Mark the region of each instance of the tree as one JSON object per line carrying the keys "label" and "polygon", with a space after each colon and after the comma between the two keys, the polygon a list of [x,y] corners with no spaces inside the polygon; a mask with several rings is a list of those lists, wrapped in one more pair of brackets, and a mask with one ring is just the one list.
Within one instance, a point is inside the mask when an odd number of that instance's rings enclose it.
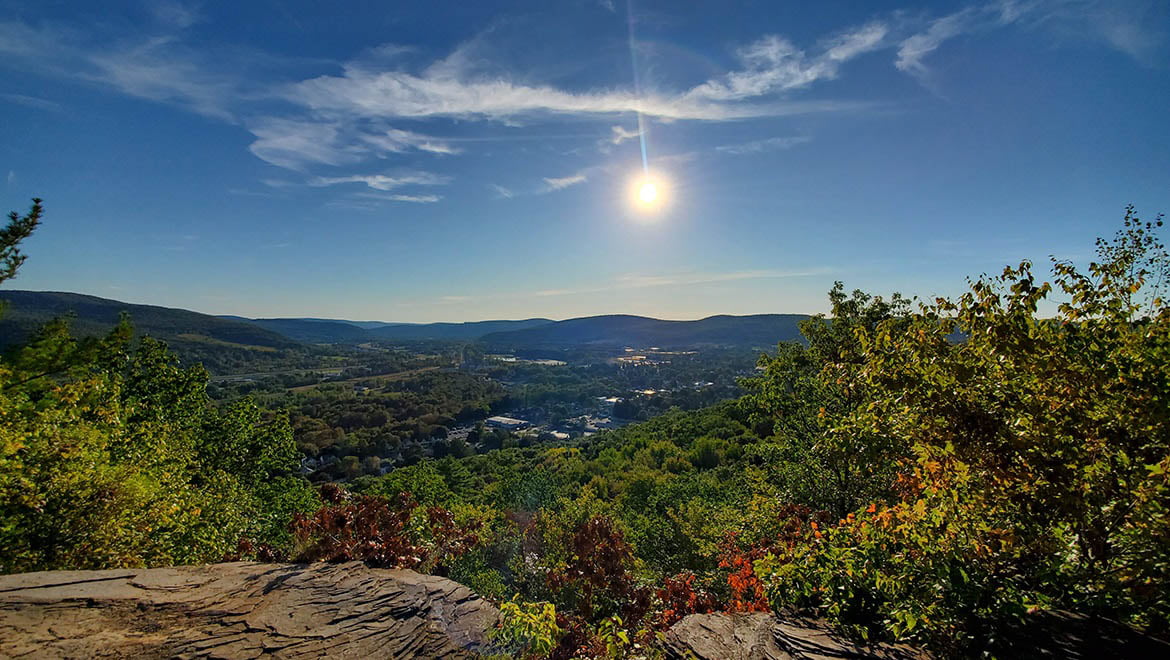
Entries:
{"label": "tree", "polygon": [[797,343],[780,343],[775,356],[762,355],[758,364],[764,368],[763,375],[742,381],[751,394],[742,402],[754,427],[761,435],[770,436],[776,450],[770,454],[769,473],[790,502],[830,511],[840,516],[888,488],[898,454],[888,438],[881,435],[837,432],[835,419],[868,401],[868,393],[860,386],[844,387],[839,371],[864,360],[857,340],[858,334],[871,332],[881,324],[900,324],[909,311],[909,300],[896,293],[888,300],[856,290],[847,296],[842,282],[836,282],[829,294],[831,317],[815,316],[799,324],[808,346]]}
{"label": "tree", "polygon": [[22,216],[14,211],[9,214],[9,222],[0,232],[0,284],[15,277],[20,267],[24,262],[26,258],[19,250],[20,243],[30,236],[39,225],[43,210],[40,198],[33,198],[29,212]]}
{"label": "tree", "polygon": [[[859,630],[934,645],[950,652],[985,645],[1031,613],[1056,607],[1112,616],[1165,631],[1170,620],[1170,494],[1170,309],[1164,297],[1170,258],[1156,235],[1162,219],[1142,223],[1129,207],[1116,238],[1098,241],[1098,257],[1084,273],[1069,262],[1053,260],[1054,281],[1038,284],[1029,261],[970,282],[968,291],[954,300],[940,298],[911,314],[856,331],[854,348],[828,370],[845,393],[865,395],[861,402],[829,416],[833,434],[888,438],[910,458],[900,461],[889,494],[849,511],[836,526],[806,526],[758,572],[769,575],[774,606],[806,606]],[[1058,295],[1057,315],[1049,320],[1038,316],[1041,302]],[[963,340],[953,341],[956,325]]]}
{"label": "tree", "polygon": [[[221,410],[212,406],[206,394],[207,372],[200,367],[183,368],[163,343],[146,337],[134,343],[132,326],[126,318],[104,338],[80,340],[71,337],[68,320],[59,319],[46,324],[28,343],[0,361],[0,571],[102,568],[218,561],[245,536],[264,544],[289,542],[284,528],[293,512],[316,507],[303,479],[289,474],[296,464],[296,449],[285,417],[266,418],[252,402],[243,401]],[[17,246],[40,222],[38,199],[24,218],[12,214],[8,228],[0,233],[0,260],[6,280],[24,263]]]}

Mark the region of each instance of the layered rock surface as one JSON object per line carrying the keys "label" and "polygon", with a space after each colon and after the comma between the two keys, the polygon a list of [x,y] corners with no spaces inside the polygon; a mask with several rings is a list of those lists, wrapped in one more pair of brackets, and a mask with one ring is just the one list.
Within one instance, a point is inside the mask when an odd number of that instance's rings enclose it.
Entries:
{"label": "layered rock surface", "polygon": [[820,622],[796,619],[782,620],[769,613],[733,614],[691,614],[673,626],[666,634],[666,655],[671,658],[696,658],[700,660],[821,660],[848,658],[883,660],[908,660],[925,656],[905,647],[885,646],[859,647],[832,634],[831,630]]}
{"label": "layered rock surface", "polygon": [[[239,562],[195,567],[90,571],[59,571],[0,576],[0,658],[254,658],[265,654],[280,658],[317,657],[360,658],[464,658],[491,651],[487,637],[500,614],[493,605],[456,582],[407,570],[371,569],[360,563],[295,565]],[[835,634],[823,622],[758,614],[696,614],[685,617],[665,634],[666,656],[704,660],[821,660],[851,658],[902,660],[925,658],[921,652],[902,646],[859,647]],[[1000,655],[1047,658],[1170,658],[1170,645],[1116,622],[1057,613],[1038,618]]]}
{"label": "layered rock surface", "polygon": [[59,571],[0,576],[0,657],[133,658],[251,658],[266,654],[278,657],[463,658],[485,649],[486,635],[499,616],[495,607],[463,586],[446,579],[405,570],[371,569],[360,563],[294,565],[241,563],[139,570]]}
{"label": "layered rock surface", "polygon": [[[798,618],[779,618],[766,613],[738,614],[692,614],[678,622],[667,632],[665,641],[667,657],[703,660],[926,660],[930,657],[923,651],[904,646],[882,644],[862,647],[843,639],[823,622]],[[1001,648],[994,653],[999,657],[1043,658],[1071,660],[1170,658],[1170,644],[1115,621],[1060,612],[1041,614],[1006,639],[1000,640]]]}

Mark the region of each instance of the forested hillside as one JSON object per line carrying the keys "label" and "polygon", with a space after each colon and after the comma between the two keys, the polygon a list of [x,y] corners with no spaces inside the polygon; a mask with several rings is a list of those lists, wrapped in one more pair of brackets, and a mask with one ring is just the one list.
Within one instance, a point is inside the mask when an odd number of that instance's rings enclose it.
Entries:
{"label": "forested hillside", "polygon": [[247,323],[184,310],[147,305],[138,305],[73,293],[0,290],[0,301],[8,302],[7,313],[0,320],[0,350],[28,342],[45,323],[58,318],[69,318],[72,333],[79,337],[101,337],[117,327],[124,314],[132,318],[136,334],[163,340],[189,364],[202,364],[214,373],[235,373],[286,368],[307,368],[318,364],[306,346],[282,334]]}
{"label": "forested hillside", "polygon": [[85,295],[72,293],[5,290],[0,298],[11,305],[0,328],[3,332],[0,338],[8,345],[22,342],[46,321],[63,316],[74,315],[74,332],[79,336],[98,336],[107,333],[118,324],[122,315],[127,314],[133,318],[139,330],[160,338],[171,339],[184,334],[197,335],[222,343],[273,349],[297,347],[298,343],[282,334],[257,327],[253,324],[192,312],[187,310],[145,305],[137,305]]}
{"label": "forested hillside", "polygon": [[[544,657],[632,657],[660,653],[658,634],[689,613],[787,611],[821,616],[858,640],[898,640],[945,656],[1029,654],[1028,626],[1046,612],[1065,611],[1120,620],[1161,636],[1170,632],[1170,309],[1163,290],[1170,281],[1170,258],[1159,238],[1162,220],[1142,221],[1130,209],[1116,237],[1098,242],[1096,260],[1084,269],[1055,259],[1047,282],[1026,262],[974,279],[961,296],[926,301],[833,288],[830,313],[800,322],[801,337],[763,356],[739,399],[694,411],[672,411],[641,423],[567,442],[456,453],[313,488],[298,472],[294,426],[349,414],[354,446],[382,441],[373,427],[403,438],[434,429],[394,424],[429,407],[434,422],[481,414],[502,394],[493,384],[464,374],[452,379],[425,374],[389,384],[368,401],[355,392],[344,409],[307,392],[264,409],[248,396],[217,405],[207,396],[207,373],[200,367],[181,368],[162,342],[133,342],[124,323],[102,338],[74,339],[65,323],[53,323],[0,364],[0,570],[13,571],[200,563],[238,557],[308,561],[358,560],[446,575],[502,603],[496,642],[506,655]],[[21,261],[17,246],[41,219],[39,203],[0,234],[0,283],[15,275]],[[298,431],[324,448],[340,438]],[[1040,305],[1051,303],[1056,315],[1042,318]]]}
{"label": "forested hillside", "polygon": [[301,342],[318,343],[360,342],[369,340],[367,331],[355,325],[338,321],[291,319],[248,319],[240,317],[234,317],[245,323],[269,330]]}
{"label": "forested hillside", "polygon": [[373,322],[358,322],[292,318],[271,318],[249,319],[241,317],[222,317],[235,319],[277,332],[297,340],[318,343],[336,343],[382,341],[408,341],[427,340],[474,341],[490,333],[530,328],[550,323],[548,319],[531,319],[515,321],[499,320],[459,323],[430,323],[404,324]]}
{"label": "forested hillside", "polygon": [[604,315],[557,321],[545,319],[500,320],[457,323],[383,324],[362,328],[352,322],[309,319],[247,319],[240,317],[225,317],[256,325],[300,341],[336,343],[342,342],[438,340],[483,342],[494,349],[509,350],[517,349],[577,347],[586,345],[679,348],[710,346],[749,348],[770,347],[778,341],[800,341],[798,324],[806,315],[782,315],[716,316],[694,321],[674,321],[627,315]]}
{"label": "forested hillside", "polygon": [[664,348],[687,348],[700,346],[747,347],[761,348],[773,346],[777,341],[799,341],[801,337],[798,324],[808,316],[798,315],[716,316],[694,321],[673,321],[626,315],[612,315],[573,319],[545,324],[530,328],[487,334],[480,339],[490,346],[513,348],[594,345],[627,346],[656,346]]}

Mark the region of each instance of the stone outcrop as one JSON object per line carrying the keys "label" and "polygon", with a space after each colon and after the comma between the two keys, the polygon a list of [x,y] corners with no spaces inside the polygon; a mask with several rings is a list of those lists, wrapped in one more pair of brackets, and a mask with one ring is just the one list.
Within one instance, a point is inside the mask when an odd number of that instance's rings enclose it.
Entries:
{"label": "stone outcrop", "polygon": [[771,614],[754,613],[738,615],[712,614],[694,614],[686,616],[667,631],[665,641],[668,658],[682,658],[695,657],[701,660],[712,658],[723,658],[727,660],[786,660],[791,657],[777,645],[771,630],[774,618]]}
{"label": "stone outcrop", "polygon": [[[280,658],[463,658],[491,652],[487,638],[500,613],[490,603],[453,581],[408,570],[372,569],[360,563],[295,565],[240,562],[194,567],[85,571],[57,571],[0,576],[0,658],[254,658],[265,654]],[[904,646],[881,645],[860,647],[834,634],[823,622],[756,612],[752,614],[693,614],[677,622],[664,636],[667,657],[706,660],[925,660],[924,653]],[[1170,658],[1170,645],[1116,622],[1061,613],[1042,614],[1008,640],[1001,657],[1072,658]]]}
{"label": "stone outcrop", "polygon": [[770,613],[728,614],[692,614],[679,621],[666,634],[666,651],[669,658],[696,658],[700,660],[803,660],[857,659],[906,660],[924,657],[909,648],[890,646],[859,647],[832,634],[829,628],[816,621],[796,619],[779,619]]}
{"label": "stone outcrop", "polygon": [[292,565],[239,562],[206,566],[136,570],[60,571],[0,576],[0,657],[145,658],[251,658],[267,654],[282,658],[330,656],[341,658],[462,658],[484,650],[487,632],[496,622],[499,613],[492,605],[456,582],[407,570],[370,569],[360,563]]}
{"label": "stone outcrop", "polygon": [[[841,638],[822,622],[796,618],[781,618],[765,613],[741,614],[691,614],[675,624],[666,634],[666,651],[669,658],[695,658],[699,660],[830,660],[851,659],[894,660],[926,660],[929,656],[923,652],[906,646],[876,645],[861,647]],[[1101,658],[1170,658],[1170,644],[1146,634],[1130,626],[1106,619],[1092,618],[1061,612],[1041,614],[1002,640],[996,654],[1000,657],[1055,658],[1071,660],[1095,660]]]}

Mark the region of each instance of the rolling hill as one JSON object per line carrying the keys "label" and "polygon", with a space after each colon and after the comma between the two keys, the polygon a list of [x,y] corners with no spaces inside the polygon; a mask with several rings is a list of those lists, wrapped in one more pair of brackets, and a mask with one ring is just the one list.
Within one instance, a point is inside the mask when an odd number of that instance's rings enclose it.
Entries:
{"label": "rolling hill", "polygon": [[385,340],[437,339],[474,341],[492,333],[518,331],[546,326],[554,322],[548,319],[536,318],[523,320],[497,320],[457,323],[403,324],[370,329],[368,334],[373,338]]}
{"label": "rolling hill", "polygon": [[76,336],[99,336],[114,328],[123,312],[128,313],[138,335],[147,335],[166,341],[186,363],[202,362],[212,373],[231,373],[236,371],[257,370],[298,361],[307,347],[292,338],[254,324],[175,308],[133,304],[76,293],[0,290],[0,300],[7,303],[0,321],[0,349],[23,343],[38,328],[51,319],[73,315],[72,330]]}
{"label": "rolling hill", "polygon": [[423,340],[474,341],[487,334],[530,328],[552,323],[549,319],[505,320],[495,320],[459,323],[393,323],[305,318],[284,318],[250,319],[244,317],[232,316],[227,318],[253,324],[303,342],[316,343],[359,343],[369,341],[400,341]]}
{"label": "rolling hill", "polygon": [[289,338],[308,343],[358,343],[369,341],[368,331],[347,321],[287,318],[249,319],[242,317],[230,317],[245,323],[252,324],[264,329],[281,334]]}
{"label": "rolling hill", "polygon": [[572,345],[627,346],[674,348],[713,346],[756,348],[772,348],[779,341],[800,341],[799,322],[810,317],[796,314],[767,314],[743,316],[720,315],[692,321],[675,321],[628,315],[610,315],[576,318],[524,329],[489,334],[480,339],[487,345],[504,348],[559,347]]}
{"label": "rolling hill", "polygon": [[45,321],[72,313],[76,335],[96,336],[114,327],[123,311],[129,313],[138,333],[164,339],[187,361],[202,361],[215,373],[234,373],[250,362],[272,362],[281,356],[303,355],[313,343],[353,344],[374,341],[448,340],[453,341],[480,341],[493,348],[504,349],[625,346],[673,348],[711,347],[770,348],[780,341],[801,340],[797,324],[808,316],[771,314],[742,316],[719,315],[692,321],[676,321],[629,315],[605,315],[553,321],[547,319],[495,320],[461,323],[389,324],[308,318],[247,319],[243,317],[213,316],[187,310],[134,304],[74,293],[0,290],[0,299],[10,303],[0,321],[0,348],[20,343]]}

